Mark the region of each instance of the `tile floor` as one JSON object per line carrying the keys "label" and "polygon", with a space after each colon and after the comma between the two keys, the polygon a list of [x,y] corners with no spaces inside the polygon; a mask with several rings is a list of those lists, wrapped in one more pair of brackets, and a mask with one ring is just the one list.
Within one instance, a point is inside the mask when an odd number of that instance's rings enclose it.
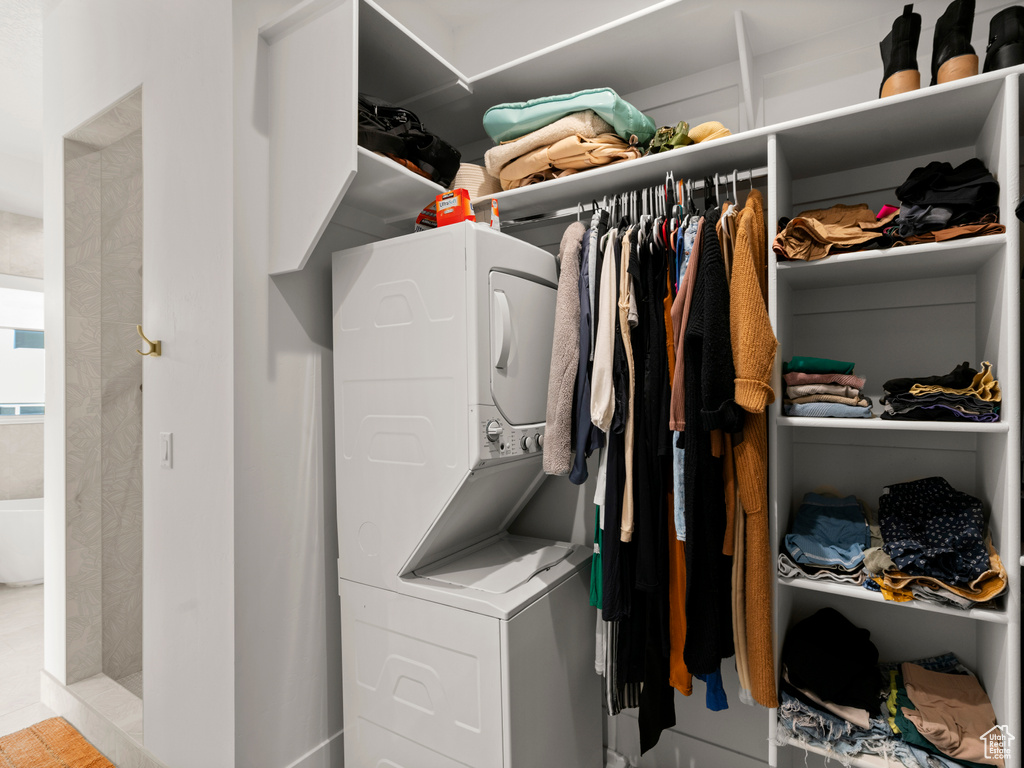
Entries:
{"label": "tile floor", "polygon": [[43,585],[28,587],[12,587],[0,586],[0,736],[9,734],[55,715],[51,710],[40,703],[40,673],[43,661]]}

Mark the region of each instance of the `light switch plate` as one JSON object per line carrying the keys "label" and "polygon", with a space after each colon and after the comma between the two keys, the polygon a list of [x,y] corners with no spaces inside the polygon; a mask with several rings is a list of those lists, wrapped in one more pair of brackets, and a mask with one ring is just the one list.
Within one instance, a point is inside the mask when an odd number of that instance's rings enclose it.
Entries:
{"label": "light switch plate", "polygon": [[160,464],[161,468],[171,469],[173,465],[173,433],[169,432],[160,432]]}

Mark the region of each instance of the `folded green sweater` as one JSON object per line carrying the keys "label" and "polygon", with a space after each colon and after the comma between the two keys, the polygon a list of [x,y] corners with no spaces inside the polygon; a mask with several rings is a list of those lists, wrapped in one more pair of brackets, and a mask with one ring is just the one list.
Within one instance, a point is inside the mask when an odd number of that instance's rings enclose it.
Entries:
{"label": "folded green sweater", "polygon": [[840,374],[853,374],[855,363],[815,357],[794,356],[791,361],[783,364],[783,373],[796,372],[819,374],[835,373]]}

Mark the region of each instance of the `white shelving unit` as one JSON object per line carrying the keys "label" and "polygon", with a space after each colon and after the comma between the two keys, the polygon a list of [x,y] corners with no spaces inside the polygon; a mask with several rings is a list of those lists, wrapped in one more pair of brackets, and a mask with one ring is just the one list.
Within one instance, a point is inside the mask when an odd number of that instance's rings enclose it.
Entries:
{"label": "white shelving unit", "polygon": [[[791,624],[828,604],[870,631],[883,659],[902,660],[951,651],[977,672],[994,705],[998,720],[1020,736],[1020,539],[1019,224],[1012,214],[1018,199],[1021,66],[744,132],[713,142],[498,194],[502,220],[549,213],[610,194],[660,184],[669,170],[678,179],[766,167],[769,233],[780,217],[841,202],[895,203],[893,191],[914,168],[937,158],[954,163],[980,156],[1000,182],[1003,235],[834,256],[811,264],[769,262],[769,309],[780,344],[774,381],[778,399],[769,417],[769,497],[774,547],[780,542],[804,493],[824,483],[876,505],[884,485],[939,474],[957,488],[982,498],[990,517],[991,536],[1009,574],[1010,588],[995,610],[962,611],[926,603],[894,604],[860,588],[789,579],[776,580],[776,654]],[[341,229],[363,219],[375,221],[360,232],[378,238],[407,225],[441,188],[394,163],[355,147],[356,91],[363,90],[413,108],[430,128],[457,145],[480,140],[479,115],[492,104],[607,84],[626,94],[645,87],[637,73],[658,73],[665,50],[678,43],[678,29],[699,27],[706,32],[678,50],[686,59],[676,72],[736,67],[737,111],[752,126],[756,78],[746,28],[769,34],[777,21],[768,5],[748,19],[732,0],[693,12],[685,3],[664,2],[494,70],[467,77],[370,0],[308,0],[260,31],[268,49],[270,115],[269,164],[274,191],[268,205],[273,249],[269,271],[274,274],[302,269],[331,221]],[[798,354],[854,360],[876,405],[886,378],[944,373],[962,361],[991,361],[1003,391],[1001,420],[991,425],[792,418],[781,415],[781,363]],[[765,757],[771,766],[803,764],[801,750],[768,746]],[[631,51],[631,67],[620,67],[608,50]],[[774,741],[776,718],[768,712],[766,744]],[[884,759],[855,758],[857,766],[886,766]],[[1007,768],[1021,768],[1019,749]]]}
{"label": "white shelving unit", "polygon": [[[984,501],[994,546],[1008,569],[1010,588],[993,609],[962,610],[923,602],[891,603],[861,587],[794,578],[777,578],[776,635],[781,644],[789,627],[824,606],[832,605],[856,624],[869,630],[883,660],[898,661],[951,651],[978,674],[994,705],[998,722],[1020,728],[1020,592],[1018,563],[1020,542],[1019,261],[1019,225],[1012,212],[1019,197],[1019,73],[959,81],[945,91],[928,90],[779,127],[770,141],[770,221],[839,202],[897,203],[892,192],[913,168],[939,158],[955,164],[979,156],[1000,183],[1001,222],[1007,227],[1005,235],[839,255],[810,263],[770,263],[770,312],[780,344],[773,388],[783,393],[782,363],[797,354],[853,361],[875,404],[873,420],[784,417],[779,395],[770,424],[770,500],[774,523],[773,538],[778,548],[805,493],[823,484],[859,497],[876,509],[883,486],[936,475]],[[945,373],[966,359],[973,367],[990,360],[1003,392],[1001,421],[987,424],[884,421],[878,418],[883,382],[890,378]],[[796,760],[780,751],[771,755],[771,765],[787,765]],[[885,765],[868,757],[854,764]],[[866,133],[868,122],[887,129]]]}

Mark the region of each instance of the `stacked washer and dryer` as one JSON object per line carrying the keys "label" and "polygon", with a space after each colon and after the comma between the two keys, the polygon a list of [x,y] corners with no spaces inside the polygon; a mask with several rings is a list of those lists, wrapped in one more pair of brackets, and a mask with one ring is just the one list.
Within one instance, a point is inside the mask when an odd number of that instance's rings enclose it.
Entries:
{"label": "stacked washer and dryer", "polygon": [[333,264],[334,338],[339,549],[346,765],[361,768],[601,766],[602,746],[600,677],[594,671],[595,618],[589,603],[589,548],[580,545],[508,534],[508,528],[544,479],[541,462],[557,281],[554,257],[534,246],[468,222],[335,253]]}

